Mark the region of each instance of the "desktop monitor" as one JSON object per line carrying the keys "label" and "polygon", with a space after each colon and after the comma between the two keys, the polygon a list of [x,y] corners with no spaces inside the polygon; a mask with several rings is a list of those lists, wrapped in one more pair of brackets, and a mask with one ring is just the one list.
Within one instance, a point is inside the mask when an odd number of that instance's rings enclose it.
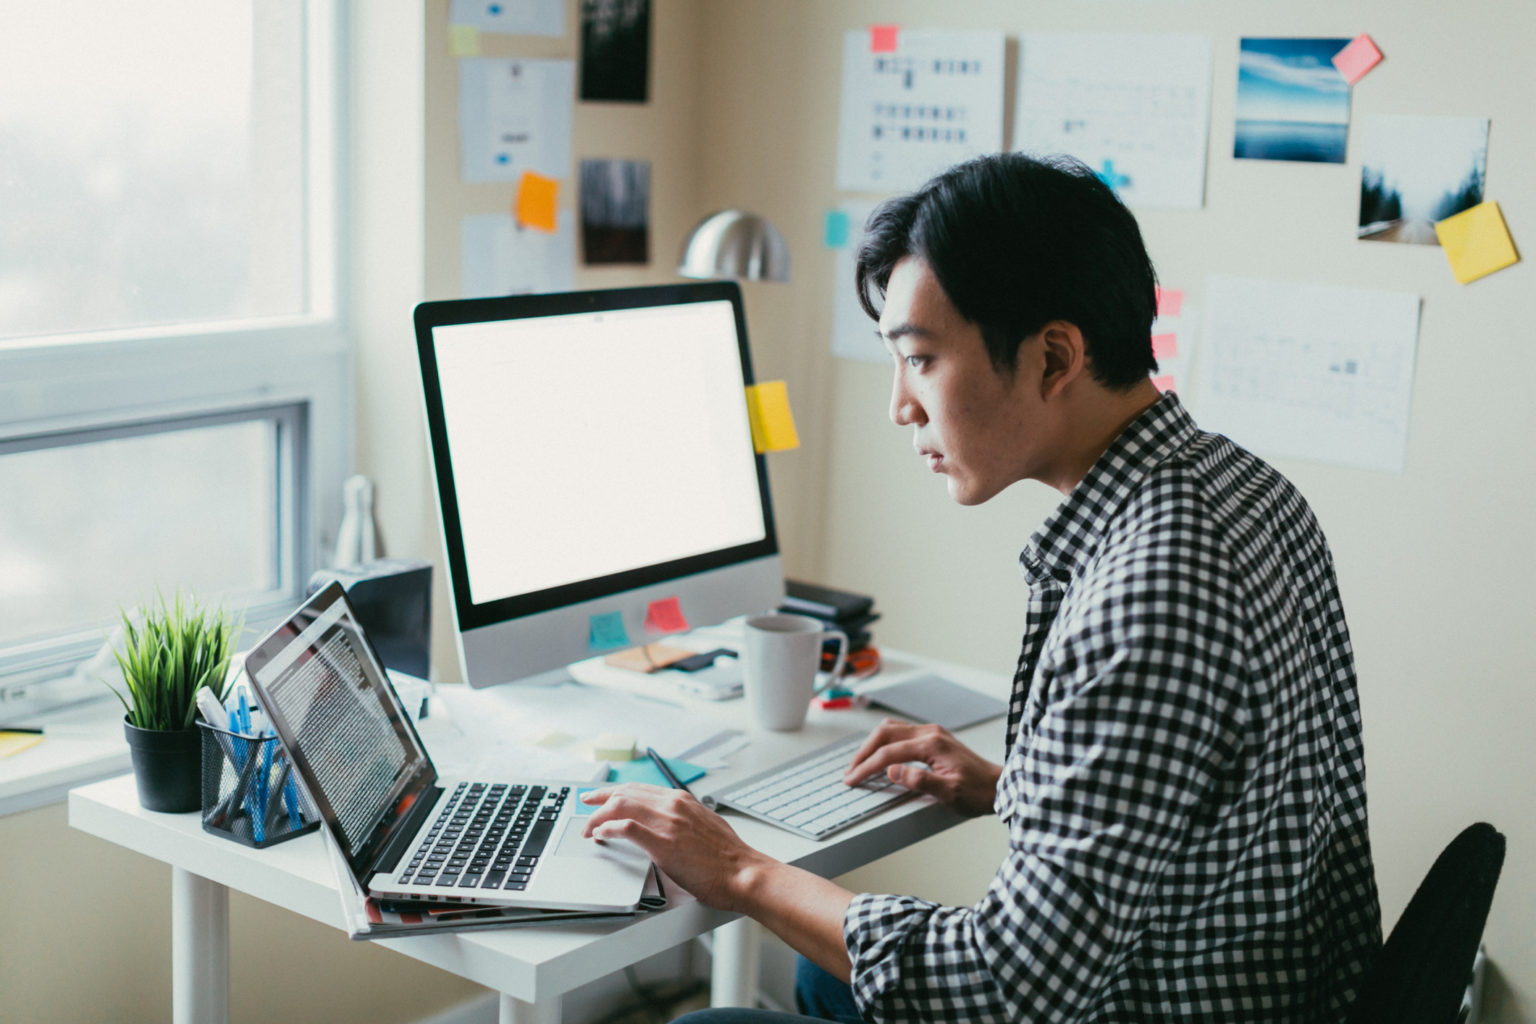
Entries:
{"label": "desktop monitor", "polygon": [[740,290],[733,282],[707,282],[597,291],[428,302],[415,308],[415,326],[458,653],[465,680],[474,687],[551,675],[577,660],[660,637],[647,627],[648,609],[672,598],[691,627],[773,608],[785,593],[764,460],[753,448],[745,388],[753,382]]}

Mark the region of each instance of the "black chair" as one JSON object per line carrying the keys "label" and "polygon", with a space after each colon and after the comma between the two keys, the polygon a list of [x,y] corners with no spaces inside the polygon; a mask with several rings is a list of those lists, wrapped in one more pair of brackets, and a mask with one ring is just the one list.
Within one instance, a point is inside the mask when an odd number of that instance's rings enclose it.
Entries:
{"label": "black chair", "polygon": [[1487,823],[1479,823],[1468,827],[1441,852],[1395,926],[1350,1013],[1349,1024],[1455,1024],[1505,855],[1505,837]]}

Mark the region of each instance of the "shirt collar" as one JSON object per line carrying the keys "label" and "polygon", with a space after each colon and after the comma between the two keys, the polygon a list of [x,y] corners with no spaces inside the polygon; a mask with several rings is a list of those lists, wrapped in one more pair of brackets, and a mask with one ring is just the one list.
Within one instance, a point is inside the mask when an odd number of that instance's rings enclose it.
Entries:
{"label": "shirt collar", "polygon": [[1163,460],[1193,439],[1199,430],[1174,393],[1166,391],[1158,401],[1144,411],[1113,441],[1067,498],[1032,537],[1020,556],[1021,571],[1031,586],[1051,578],[1065,585],[1093,556],[1098,542],[1124,501]]}

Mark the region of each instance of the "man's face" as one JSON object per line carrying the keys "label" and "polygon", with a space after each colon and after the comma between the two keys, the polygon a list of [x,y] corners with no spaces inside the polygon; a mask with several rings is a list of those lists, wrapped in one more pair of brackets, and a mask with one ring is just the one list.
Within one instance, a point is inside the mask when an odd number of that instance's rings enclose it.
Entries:
{"label": "man's face", "polygon": [[913,426],[913,444],[933,472],[945,475],[952,498],[961,505],[981,504],[1018,480],[1038,475],[1039,421],[1039,378],[1031,394],[1026,339],[1015,374],[998,373],[989,359],[979,325],[965,320],[949,299],[925,261],[911,256],[896,265],[887,286],[879,330],[895,361],[890,417],[899,426]]}

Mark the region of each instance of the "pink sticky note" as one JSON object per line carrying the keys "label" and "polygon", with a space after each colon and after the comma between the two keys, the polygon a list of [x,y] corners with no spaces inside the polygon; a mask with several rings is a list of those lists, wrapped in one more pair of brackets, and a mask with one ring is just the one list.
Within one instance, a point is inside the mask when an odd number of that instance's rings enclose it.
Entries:
{"label": "pink sticky note", "polygon": [[1182,306],[1183,294],[1182,290],[1174,290],[1157,288],[1157,315],[1175,317],[1179,315]]}
{"label": "pink sticky note", "polygon": [[899,27],[895,25],[871,25],[870,30],[870,51],[874,53],[891,53],[896,51]]}
{"label": "pink sticky note", "polygon": [[1361,34],[1332,57],[1332,62],[1347,81],[1352,85],[1382,60],[1382,54],[1367,34]]}
{"label": "pink sticky note", "polygon": [[1153,385],[1161,392],[1176,391],[1175,381],[1173,375],[1164,375],[1152,378]]}
{"label": "pink sticky note", "polygon": [[674,596],[651,602],[648,606],[643,628],[650,632],[669,633],[686,632],[690,627],[680,607],[679,598]]}
{"label": "pink sticky note", "polygon": [[1158,360],[1177,358],[1177,342],[1176,335],[1172,333],[1152,335],[1151,344],[1153,357]]}

